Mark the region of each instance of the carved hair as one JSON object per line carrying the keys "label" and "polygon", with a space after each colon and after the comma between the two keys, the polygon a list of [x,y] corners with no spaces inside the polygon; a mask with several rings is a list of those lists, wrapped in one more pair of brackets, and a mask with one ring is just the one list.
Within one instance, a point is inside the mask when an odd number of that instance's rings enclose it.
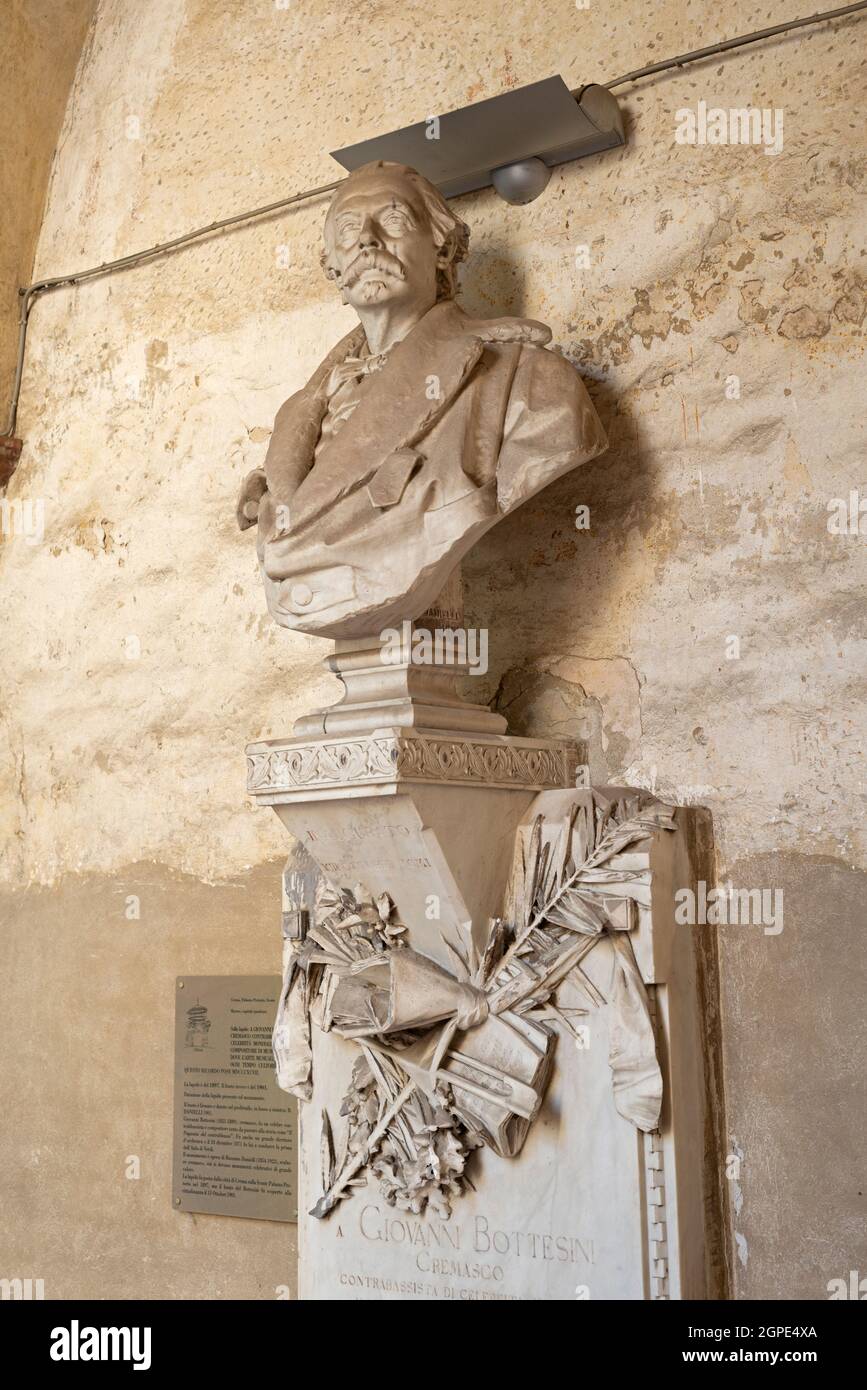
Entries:
{"label": "carved hair", "polygon": [[354,171],[335,193],[326,216],[324,231],[325,248],[319,259],[328,280],[335,281],[339,280],[338,272],[329,262],[329,253],[332,248],[330,233],[331,215],[337,201],[354,179],[378,170],[387,170],[397,178],[410,183],[421,198],[438,254],[436,278],[437,302],[454,298],[457,291],[457,267],[467,256],[471,229],[455,213],[434,185],[417,171],[403,164],[379,160],[369,163]]}

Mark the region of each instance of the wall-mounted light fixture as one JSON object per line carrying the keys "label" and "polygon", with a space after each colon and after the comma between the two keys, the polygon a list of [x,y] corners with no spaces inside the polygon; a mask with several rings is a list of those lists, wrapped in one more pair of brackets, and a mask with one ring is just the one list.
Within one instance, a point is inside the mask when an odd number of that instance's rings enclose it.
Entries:
{"label": "wall-mounted light fixture", "polygon": [[[492,185],[505,200],[516,205],[534,200],[546,188],[552,166],[626,143],[622,119],[611,89],[803,28],[867,11],[867,0],[859,0],[847,6],[792,20],[638,68],[603,85],[592,84],[571,93],[560,77],[550,78],[333,153],[333,157],[349,171],[378,158],[407,163],[420,170],[449,197]],[[33,305],[43,294],[136,266],[214,234],[334,191],[343,180],[338,179],[247,211],[224,217],[167,241],[81,271],[50,277],[19,288],[19,343],[11,403],[5,434],[0,435],[0,490],[15,470],[22,443],[15,435],[29,316]]]}
{"label": "wall-mounted light fixture", "polygon": [[545,189],[553,166],[625,144],[623,121],[615,96],[605,87],[593,83],[572,94],[560,76],[554,76],[473,104],[358,143],[331,154],[349,172],[375,160],[404,163],[420,171],[448,198],[492,185],[508,203],[519,204],[531,201]]}

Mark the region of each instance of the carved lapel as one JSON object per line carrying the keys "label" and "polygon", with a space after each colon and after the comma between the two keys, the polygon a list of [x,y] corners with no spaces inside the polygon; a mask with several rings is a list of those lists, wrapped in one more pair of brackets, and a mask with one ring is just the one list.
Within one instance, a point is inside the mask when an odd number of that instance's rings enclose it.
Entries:
{"label": "carved lapel", "polygon": [[484,351],[482,341],[466,331],[467,318],[452,300],[435,305],[403,341],[393,347],[385,366],[374,377],[353,415],[307,475],[294,498],[292,530],[312,522],[344,496],[366,485],[385,461],[398,450],[409,448],[430,429],[454,398]]}
{"label": "carved lapel", "polygon": [[279,409],[264,466],[269,490],[275,503],[288,502],[311,468],[322,421],[327,405],[326,387],[333,367],[350,355],[360,352],[366,339],[360,324],[340,340],[319,366],[305,387],[289,398]]}

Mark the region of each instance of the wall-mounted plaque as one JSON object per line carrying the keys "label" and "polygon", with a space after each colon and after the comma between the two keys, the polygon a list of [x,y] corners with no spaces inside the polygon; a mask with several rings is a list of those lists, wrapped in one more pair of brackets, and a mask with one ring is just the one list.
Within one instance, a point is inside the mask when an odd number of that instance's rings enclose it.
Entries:
{"label": "wall-mounted plaque", "polygon": [[277,1087],[270,1035],[281,986],[280,976],[186,976],[176,981],[173,1201],[177,1210],[282,1221],[297,1220],[296,1144],[297,1102]]}

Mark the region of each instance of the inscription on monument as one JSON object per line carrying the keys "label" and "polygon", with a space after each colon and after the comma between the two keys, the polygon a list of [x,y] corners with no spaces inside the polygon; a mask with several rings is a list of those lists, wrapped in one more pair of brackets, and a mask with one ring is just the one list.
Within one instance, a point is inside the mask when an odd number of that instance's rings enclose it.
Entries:
{"label": "inscription on monument", "polygon": [[431,869],[431,862],[426,853],[422,828],[409,825],[389,824],[376,815],[376,807],[364,816],[359,812],[358,823],[344,828],[327,826],[314,831],[308,829],[302,839],[305,847],[325,873],[344,871],[347,863],[353,866],[358,876],[375,869],[393,870],[395,866],[411,871]]}
{"label": "inscription on monument", "polygon": [[173,1200],[177,1210],[283,1221],[297,1220],[296,1101],[277,1087],[271,1045],[271,1027],[282,984],[278,976],[180,976],[176,987]]}
{"label": "inscription on monument", "polygon": [[[573,1276],[576,1297],[588,1296],[588,1285],[580,1283],[581,1271],[588,1278],[595,1263],[594,1240],[534,1230],[496,1228],[487,1215],[476,1213],[470,1222],[425,1220],[369,1202],[357,1210],[358,1234],[374,1248],[391,1247],[392,1278],[365,1269],[363,1258],[354,1267],[337,1270],[339,1286],[351,1296],[370,1295],[465,1301],[520,1301],[521,1295],[514,1291],[510,1264],[516,1260],[557,1262]],[[400,1274],[401,1260],[407,1269]]]}

